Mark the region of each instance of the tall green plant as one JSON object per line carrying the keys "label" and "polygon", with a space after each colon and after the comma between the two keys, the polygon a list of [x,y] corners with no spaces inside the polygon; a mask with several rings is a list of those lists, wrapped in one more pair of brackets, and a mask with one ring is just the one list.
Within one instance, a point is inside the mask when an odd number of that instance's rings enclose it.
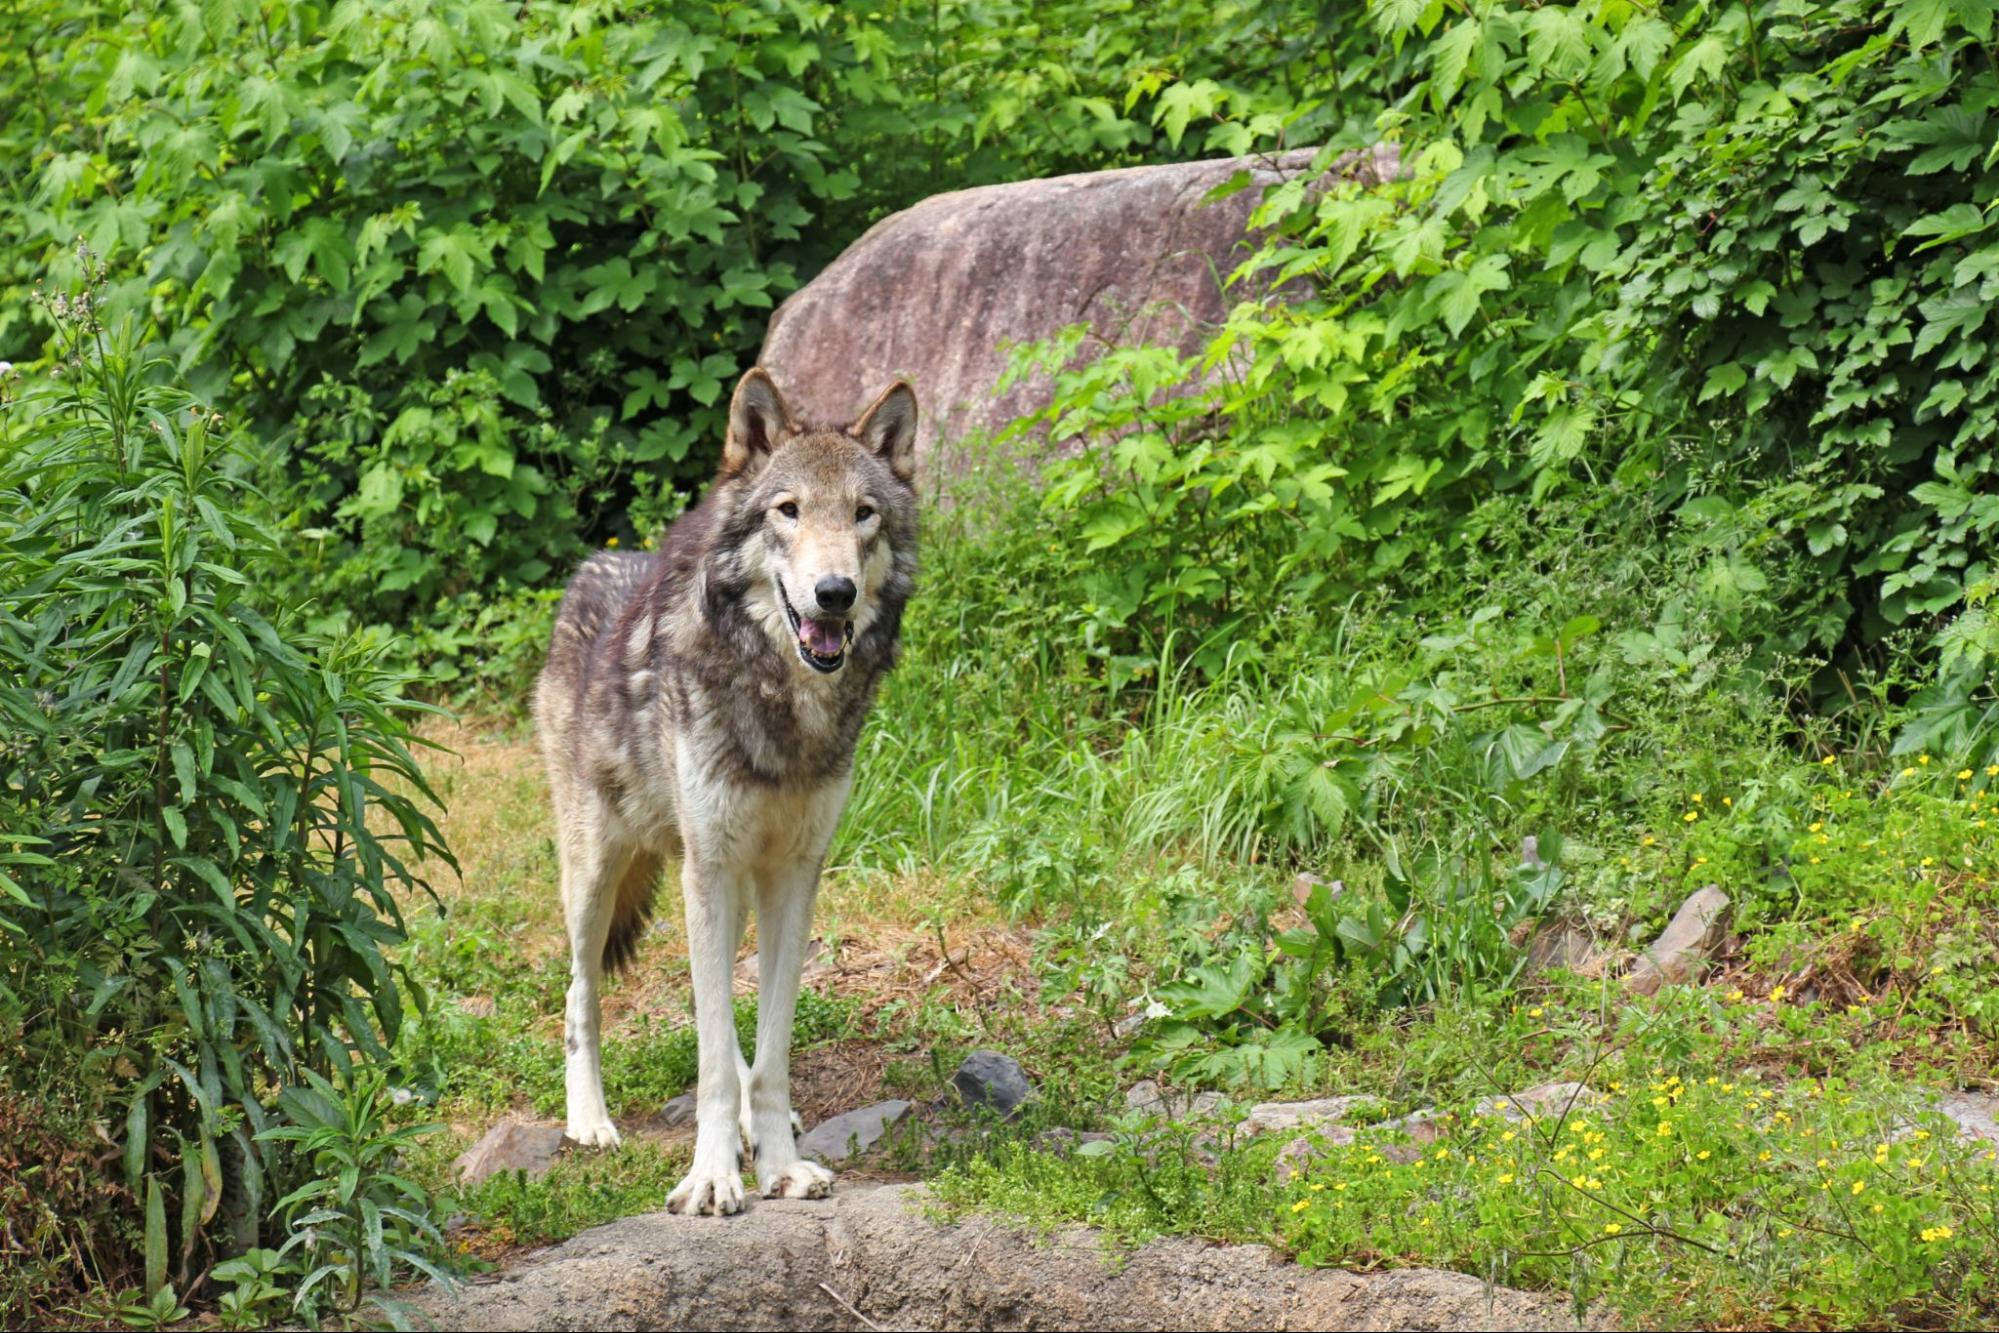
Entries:
{"label": "tall green plant", "polygon": [[92,290],[47,301],[63,356],[52,374],[0,409],[0,896],[0,1029],[14,1046],[0,1067],[19,1092],[79,1101],[119,1147],[123,1180],[146,1206],[148,1294],[202,1272],[216,1245],[250,1243],[269,1200],[295,1183],[301,1166],[260,1134],[279,1122],[276,1095],[311,1072],[339,1074],[386,1061],[410,997],[386,951],[403,937],[396,891],[424,891],[419,861],[449,856],[425,807],[433,799],[411,752],[410,705],[368,648],[303,632],[299,613],[263,592],[290,553],[242,485],[240,437],[188,393],[160,382],[166,366],[143,351],[132,329],[106,331]]}

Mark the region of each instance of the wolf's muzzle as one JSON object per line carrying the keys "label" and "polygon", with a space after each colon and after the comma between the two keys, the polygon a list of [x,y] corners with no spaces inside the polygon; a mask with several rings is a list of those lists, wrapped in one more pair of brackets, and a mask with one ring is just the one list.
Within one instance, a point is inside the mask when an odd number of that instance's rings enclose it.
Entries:
{"label": "wolf's muzzle", "polygon": [[[797,640],[797,648],[802,661],[817,671],[827,674],[838,671],[844,663],[847,648],[853,637],[853,621],[843,618],[801,616],[792,604],[781,579],[775,579],[781,601]],[[844,609],[852,607],[852,581],[840,580],[849,590]],[[823,587],[830,580],[822,579],[814,594],[824,603]]]}

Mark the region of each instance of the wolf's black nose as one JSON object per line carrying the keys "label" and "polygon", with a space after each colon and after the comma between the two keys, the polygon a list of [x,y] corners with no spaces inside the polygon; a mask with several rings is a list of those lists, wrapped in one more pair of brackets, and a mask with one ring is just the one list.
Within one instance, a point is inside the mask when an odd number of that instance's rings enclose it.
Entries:
{"label": "wolf's black nose", "polygon": [[820,608],[830,612],[844,612],[850,609],[854,603],[856,595],[856,586],[853,580],[840,576],[829,575],[819,579],[815,585],[815,596]]}

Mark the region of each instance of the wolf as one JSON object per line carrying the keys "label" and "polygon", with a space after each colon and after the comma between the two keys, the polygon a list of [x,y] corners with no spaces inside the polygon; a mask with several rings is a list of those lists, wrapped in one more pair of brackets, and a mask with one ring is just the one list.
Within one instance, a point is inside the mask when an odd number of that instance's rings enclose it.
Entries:
{"label": "wolf", "polygon": [[[739,1151],[747,1150],[764,1197],[825,1197],[833,1174],[798,1155],[789,1086],[789,1048],[803,956],[824,857],[849,792],[857,737],[898,651],[904,609],[915,588],[918,520],[914,480],[917,401],[907,382],[893,383],[845,429],[796,422],[776,384],[760,367],[743,376],[732,397],[718,476],[703,499],[669,527],[654,553],[602,551],[581,564],[562,598],[534,705],[549,776],[572,972],[565,1005],[567,1136],[582,1145],[617,1145],[600,1077],[600,995],[603,974],[631,963],[665,863],[679,860],[698,1040],[697,1131],[691,1168],[666,1199],[670,1211],[721,1216],[741,1210],[744,1199]],[[752,905],[758,918],[759,1005],[754,1057],[746,1062],[734,1032],[731,966]]]}

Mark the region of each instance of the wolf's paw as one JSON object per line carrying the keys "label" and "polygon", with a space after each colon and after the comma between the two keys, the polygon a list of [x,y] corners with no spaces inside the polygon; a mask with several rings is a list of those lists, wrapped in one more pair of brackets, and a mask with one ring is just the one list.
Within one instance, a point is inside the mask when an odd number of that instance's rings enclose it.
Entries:
{"label": "wolf's paw", "polygon": [[621,1136],[612,1122],[606,1117],[599,1116],[591,1118],[570,1118],[564,1137],[581,1146],[597,1148],[615,1148],[621,1145]]}
{"label": "wolf's paw", "polygon": [[734,1214],[742,1210],[745,1196],[740,1175],[734,1172],[703,1173],[697,1169],[689,1173],[668,1195],[666,1206],[669,1212],[690,1215],[708,1214],[718,1216]]}
{"label": "wolf's paw", "polygon": [[[739,1162],[743,1170],[753,1170],[759,1154],[759,1142],[750,1127],[749,1122],[746,1118],[741,1124]],[[804,1125],[795,1110],[789,1117],[791,1137],[793,1142],[804,1133]]]}
{"label": "wolf's paw", "polygon": [[811,1199],[823,1198],[829,1196],[835,1177],[834,1173],[824,1167],[810,1161],[800,1160],[785,1167],[768,1172],[761,1180],[761,1194],[766,1198]]}

